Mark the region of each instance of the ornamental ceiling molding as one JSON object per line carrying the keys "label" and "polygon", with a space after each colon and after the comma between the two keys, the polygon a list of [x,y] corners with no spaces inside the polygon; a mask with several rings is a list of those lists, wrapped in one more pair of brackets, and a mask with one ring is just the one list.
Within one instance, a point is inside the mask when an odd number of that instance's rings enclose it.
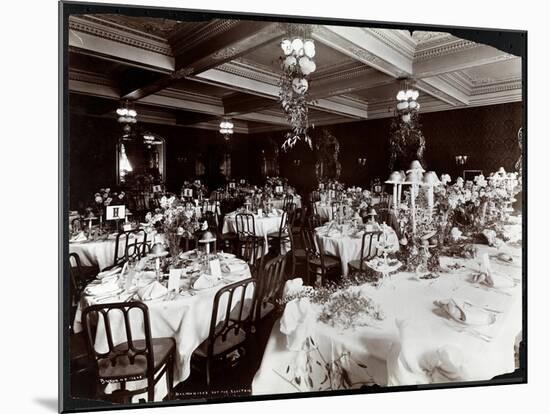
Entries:
{"label": "ornamental ceiling molding", "polygon": [[467,50],[476,48],[483,45],[467,40],[462,39],[459,39],[437,46],[426,49],[423,49],[416,52],[414,57],[414,61],[417,62],[428,60],[436,57],[448,55]]}
{"label": "ornamental ceiling molding", "polygon": [[463,102],[462,102],[450,94],[439,88],[435,87],[428,83],[421,80],[416,83],[416,87],[420,90],[429,94],[436,98],[449,104],[453,106],[463,105]]}
{"label": "ornamental ceiling molding", "polygon": [[231,19],[217,19],[212,21],[211,21],[189,34],[189,31],[183,31],[180,33],[176,32],[170,39],[170,43],[174,52],[174,54],[179,55],[200,45],[201,44],[218,35],[226,32],[239,24],[239,20]]}
{"label": "ornamental ceiling molding", "polygon": [[409,43],[405,42],[394,30],[384,29],[363,28],[364,31],[370,34],[385,43],[389,47],[402,56],[410,60],[414,59],[415,47]]}
{"label": "ornamental ceiling molding", "polygon": [[222,102],[221,98],[211,96],[193,92],[186,91],[179,89],[168,88],[163,90],[156,93],[156,95],[170,98],[200,103],[211,105],[222,106]]}
{"label": "ornamental ceiling molding", "polygon": [[98,85],[102,85],[114,87],[112,80],[107,77],[100,74],[83,70],[71,68],[69,71],[69,80],[84,82]]}
{"label": "ornamental ceiling molding", "polygon": [[472,85],[466,80],[463,77],[457,76],[457,72],[453,72],[449,73],[442,74],[437,76],[437,78],[449,86],[458,90],[462,93],[466,95],[470,94],[472,89]]}
{"label": "ornamental ceiling molding", "polygon": [[349,59],[332,64],[316,69],[314,77],[316,81],[327,78],[333,79],[337,79],[341,77],[344,73],[348,73],[354,70],[362,71],[369,70],[373,70],[373,69],[358,62],[354,60]]}
{"label": "ornamental ceiling molding", "polygon": [[491,84],[477,86],[473,88],[471,95],[474,96],[503,92],[508,91],[522,91],[522,83],[521,79],[510,79],[496,82]]}
{"label": "ornamental ceiling molding", "polygon": [[235,60],[216,67],[218,70],[238,76],[272,85],[278,85],[279,77],[270,70],[262,68],[258,65],[249,63],[242,60],[239,61]]}
{"label": "ornamental ceiling molding", "polygon": [[86,16],[78,17],[70,16],[69,21],[69,30],[86,33],[98,37],[135,47],[140,49],[155,52],[167,56],[172,56],[172,52],[168,43],[157,40],[159,38],[131,29],[120,26],[113,23],[90,16]]}

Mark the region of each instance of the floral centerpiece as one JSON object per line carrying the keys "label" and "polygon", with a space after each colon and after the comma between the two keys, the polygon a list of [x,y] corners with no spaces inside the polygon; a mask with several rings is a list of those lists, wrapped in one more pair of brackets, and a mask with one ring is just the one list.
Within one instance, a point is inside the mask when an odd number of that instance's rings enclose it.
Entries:
{"label": "floral centerpiece", "polygon": [[200,224],[194,208],[190,204],[186,204],[174,196],[167,197],[163,196],[160,200],[160,207],[153,212],[147,213],[145,219],[148,224],[153,227],[159,232],[164,233],[172,258],[176,258],[179,254],[181,250],[180,245],[182,238],[193,238],[196,231],[200,229]]}
{"label": "floral centerpiece", "polygon": [[110,188],[102,188],[93,195],[93,200],[91,204],[85,209],[86,217],[95,216],[103,216],[104,214],[105,207],[112,205],[124,205],[126,202],[126,195],[124,191],[117,192],[113,192]]}

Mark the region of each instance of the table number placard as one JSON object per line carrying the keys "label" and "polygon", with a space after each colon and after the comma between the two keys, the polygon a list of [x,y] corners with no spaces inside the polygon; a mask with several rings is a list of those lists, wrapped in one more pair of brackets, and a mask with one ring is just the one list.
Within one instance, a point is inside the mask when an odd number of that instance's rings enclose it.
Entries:
{"label": "table number placard", "polygon": [[247,182],[243,179],[241,179],[240,182],[240,184],[244,184]]}
{"label": "table number placard", "polygon": [[126,209],[125,205],[117,205],[115,206],[107,206],[106,209],[106,220],[118,220],[125,219],[126,217]]}
{"label": "table number placard", "polygon": [[183,269],[170,269],[169,273],[168,286],[168,290],[171,291],[178,291],[179,289],[179,285],[180,281],[183,271]]}
{"label": "table number placard", "polygon": [[319,183],[319,188],[318,186],[319,190],[324,190],[325,187],[323,183]]}
{"label": "table number placard", "polygon": [[186,197],[192,197],[193,195],[193,190],[191,189],[184,189],[183,192],[183,196]]}
{"label": "table number placard", "polygon": [[283,191],[283,186],[276,186],[275,188],[275,192],[278,193],[282,193]]}
{"label": "table number placard", "polygon": [[215,277],[220,278],[222,277],[221,268],[220,262],[219,259],[214,259],[209,262],[210,270],[211,275]]}
{"label": "table number placard", "polygon": [[230,182],[229,184],[229,188],[234,189],[235,187],[235,182]]}
{"label": "table number placard", "polygon": [[160,185],[153,185],[152,189],[153,191],[153,193],[157,193],[162,192],[162,186]]}

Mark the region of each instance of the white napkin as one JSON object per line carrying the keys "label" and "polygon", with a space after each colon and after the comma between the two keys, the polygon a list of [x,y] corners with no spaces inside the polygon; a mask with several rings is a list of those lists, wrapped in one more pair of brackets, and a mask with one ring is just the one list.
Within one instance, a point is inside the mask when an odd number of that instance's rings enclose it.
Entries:
{"label": "white napkin", "polygon": [[215,286],[219,283],[219,279],[216,277],[207,274],[203,274],[193,283],[193,288],[198,290],[203,289],[207,289]]}
{"label": "white napkin", "polygon": [[299,351],[303,349],[306,339],[312,335],[314,324],[316,320],[313,310],[312,310],[309,298],[299,298],[301,299],[296,299],[286,304],[284,313],[280,321],[280,332],[286,335],[287,339],[287,348],[292,351]]}
{"label": "white napkin", "polygon": [[77,235],[73,236],[70,240],[72,242],[79,242],[86,241],[87,239],[87,238],[83,231],[80,231]]}
{"label": "white napkin", "polygon": [[283,298],[285,298],[298,294],[304,290],[307,289],[313,289],[310,287],[305,287],[303,284],[303,279],[301,278],[296,278],[294,279],[288,280],[285,284],[283,290]]}
{"label": "white napkin", "polygon": [[157,281],[155,281],[143,287],[138,290],[138,295],[140,299],[145,301],[159,298],[165,296],[168,292],[167,288],[162,285]]}
{"label": "white napkin", "polygon": [[103,295],[112,292],[116,291],[120,289],[117,278],[109,278],[105,283],[95,284],[90,285],[86,287],[84,291],[86,295],[95,296]]}
{"label": "white napkin", "polygon": [[436,301],[433,303],[442,310],[455,321],[467,325],[471,325],[480,326],[489,325],[495,322],[495,314],[465,302],[459,302],[452,299]]}
{"label": "white napkin", "polygon": [[227,262],[222,264],[222,271],[226,273],[237,273],[241,272],[245,270],[247,265],[245,262]]}
{"label": "white napkin", "polygon": [[115,267],[115,268],[108,270],[103,271],[99,273],[98,272],[97,279],[101,279],[100,280],[110,276],[118,274],[121,270],[121,268],[119,267]]}

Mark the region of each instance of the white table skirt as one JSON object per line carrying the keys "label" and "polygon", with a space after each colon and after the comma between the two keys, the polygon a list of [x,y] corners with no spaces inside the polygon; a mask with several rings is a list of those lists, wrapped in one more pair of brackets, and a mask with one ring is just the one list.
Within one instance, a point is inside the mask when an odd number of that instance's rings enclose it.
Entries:
{"label": "white table skirt", "polygon": [[[109,266],[113,265],[116,242],[116,235],[110,235],[108,239],[93,241],[94,240],[79,242],[69,242],[69,253],[78,253],[82,266],[98,266],[100,271]],[[121,239],[119,250],[118,257],[123,257],[125,254],[125,248],[124,239]],[[153,235],[148,233],[147,238],[148,242],[153,239]],[[162,237],[157,234],[157,238]],[[140,235],[140,241],[142,238]]]}
{"label": "white table skirt", "polygon": [[[267,253],[268,245],[267,235],[271,233],[275,233],[279,231],[281,222],[281,216],[265,217],[258,218],[260,217],[255,216],[255,232],[256,236],[260,237],[264,237],[265,245],[265,251]],[[231,232],[237,233],[235,214],[230,214],[225,216],[224,223],[222,230],[223,234]],[[287,243],[281,247],[282,254],[287,252],[290,247]]]}
{"label": "white table skirt", "polygon": [[[359,260],[361,256],[361,250],[362,238],[356,238],[344,235],[336,237],[330,237],[322,234],[325,227],[320,227],[316,229],[316,233],[319,237],[319,240],[326,254],[337,256],[341,259],[342,273],[343,276],[347,276],[348,272],[348,263],[353,260]],[[388,228],[389,240],[395,251],[399,251],[399,241],[397,235],[393,229]],[[378,242],[374,240],[373,241],[372,251],[374,252]]]}
{"label": "white table skirt", "polygon": [[[280,198],[282,199],[273,199],[272,198],[271,203],[273,207],[278,209],[281,210],[284,208],[284,198]],[[302,206],[301,201],[301,197],[299,196],[295,196],[293,197],[293,201],[295,204],[295,208],[301,208]]]}
{"label": "white table skirt", "polygon": [[[151,329],[153,338],[171,337],[175,339],[176,345],[176,357],[174,375],[174,385],[186,380],[190,374],[190,362],[192,354],[201,343],[208,338],[215,294],[223,285],[198,291],[194,296],[178,296],[175,300],[166,301],[162,299],[152,300],[143,302],[148,306],[150,318]],[[94,304],[94,301],[84,296],[78,307],[75,318],[74,329],[76,333],[81,332],[83,328],[81,322],[81,308]],[[115,336],[117,332],[121,335],[113,337],[115,345],[127,340],[123,329],[122,320],[111,322],[111,327]],[[155,401],[160,401],[167,394],[166,381],[163,377],[155,387]],[[105,334],[97,337],[95,347],[99,350],[107,350]],[[228,295],[224,295],[220,304],[218,320],[222,319]],[[233,281],[242,280],[251,276],[248,268],[238,278],[232,278]],[[139,320],[131,320],[134,335],[134,324],[136,324],[135,332],[140,332],[141,325]],[[128,389],[142,387],[143,381],[127,384]],[[249,288],[246,293],[246,299],[252,298],[253,289]],[[241,295],[235,293],[233,307],[235,307]],[[132,397],[136,403],[140,398],[146,398],[144,394]],[[133,339],[140,339],[139,333]],[[112,391],[111,387],[107,392]]]}
{"label": "white table skirt", "polygon": [[[253,395],[326,390],[344,388],[358,388],[362,385],[375,383],[382,386],[411,385],[455,381],[489,380],[495,376],[513,372],[515,368],[514,349],[522,326],[521,285],[499,291],[471,283],[472,269],[479,269],[476,260],[442,258],[443,264],[457,262],[467,266],[461,270],[441,274],[440,278],[432,280],[415,280],[412,274],[401,272],[394,275],[378,289],[367,284],[356,288],[379,304],[385,314],[384,320],[373,322],[372,326],[346,329],[332,327],[313,319],[308,332],[315,342],[315,349],[309,352],[313,369],[309,372],[307,361],[308,353],[304,351],[292,351],[287,348],[287,336],[280,331],[280,323],[276,322],[266,348],[262,363],[252,383]],[[464,300],[476,305],[499,311],[494,324],[488,326],[469,328],[461,332],[462,326],[439,315],[433,301],[449,299]],[[350,380],[343,385],[336,377],[327,382],[323,368],[314,361],[320,359],[317,348],[329,363],[348,353],[340,363]],[[493,270],[521,279],[521,263],[503,264],[491,259]],[[491,337],[490,343],[467,330],[473,329]],[[496,253],[496,249],[478,245],[480,252]],[[520,249],[507,248],[520,262]],[[319,305],[312,305],[311,313],[317,314]],[[295,380],[298,375],[301,379],[299,386]]]}

